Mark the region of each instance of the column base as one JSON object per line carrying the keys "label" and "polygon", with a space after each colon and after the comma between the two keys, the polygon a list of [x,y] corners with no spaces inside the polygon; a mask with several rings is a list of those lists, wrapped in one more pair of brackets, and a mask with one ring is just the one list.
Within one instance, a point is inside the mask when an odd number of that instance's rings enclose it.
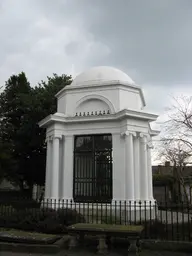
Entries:
{"label": "column base", "polygon": [[94,203],[76,203],[71,199],[60,200],[52,198],[47,198],[42,201],[41,206],[43,208],[56,209],[54,210],[61,209],[65,209],[67,208],[76,211],[84,216],[86,220],[86,222],[103,223],[123,224],[139,223],[144,221],[151,220],[157,218],[158,210],[157,205],[155,200],[151,201],[140,200],[134,201],[127,200],[123,201],[114,201],[110,204]]}
{"label": "column base", "polygon": [[41,208],[48,209],[54,209],[63,208],[61,207],[60,206],[60,201],[59,199],[51,198],[44,198],[41,203]]}

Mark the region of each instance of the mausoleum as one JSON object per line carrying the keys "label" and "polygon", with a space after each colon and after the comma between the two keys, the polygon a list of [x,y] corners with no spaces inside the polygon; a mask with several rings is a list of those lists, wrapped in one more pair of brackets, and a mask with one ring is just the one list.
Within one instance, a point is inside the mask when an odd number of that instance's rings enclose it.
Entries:
{"label": "mausoleum", "polygon": [[46,128],[47,156],[46,172],[45,195],[45,199],[66,199],[81,203],[93,203],[97,202],[110,204],[117,200],[130,201],[149,201],[154,202],[153,196],[151,158],[152,137],[159,134],[151,129],[150,123],[156,120],[157,115],[145,112],[144,108],[146,104],[142,89],[125,73],[115,68],[109,67],[101,66],[92,68],[78,75],[71,84],[65,87],[57,93],[57,113],[48,116],[39,123],[40,127]]}

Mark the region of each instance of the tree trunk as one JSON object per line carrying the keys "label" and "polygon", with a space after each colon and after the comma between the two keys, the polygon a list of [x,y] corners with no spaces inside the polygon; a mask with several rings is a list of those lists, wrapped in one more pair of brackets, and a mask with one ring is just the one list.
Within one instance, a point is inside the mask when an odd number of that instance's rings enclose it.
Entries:
{"label": "tree trunk", "polygon": [[183,189],[184,197],[184,201],[185,203],[185,199],[186,201],[189,205],[189,200],[186,188],[184,179],[182,174],[183,172],[183,168],[181,165],[178,169],[177,167],[178,171],[178,174],[180,183]]}
{"label": "tree trunk", "polygon": [[[183,176],[183,167],[182,165],[178,166],[174,165],[173,170],[173,175],[175,178],[177,182],[175,183],[174,188],[176,189],[174,189],[176,193],[179,196],[176,196],[177,200],[177,202],[185,202],[185,200],[188,204],[189,203],[189,199],[187,193],[186,187],[185,186],[185,182]],[[181,191],[181,186],[183,190],[183,192],[181,192]],[[185,196],[184,197],[184,198],[181,197]]]}

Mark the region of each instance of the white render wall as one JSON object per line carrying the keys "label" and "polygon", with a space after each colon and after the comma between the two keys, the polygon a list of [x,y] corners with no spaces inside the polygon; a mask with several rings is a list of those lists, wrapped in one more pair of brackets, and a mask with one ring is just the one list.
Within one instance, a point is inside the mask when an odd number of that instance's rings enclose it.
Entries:
{"label": "white render wall", "polygon": [[[75,114],[78,110],[78,102],[84,97],[88,96],[88,95],[93,97],[94,100],[95,96],[100,96],[106,98],[108,101],[113,102],[113,105],[115,109],[115,112],[117,112],[119,107],[119,94],[118,90],[114,89],[104,90],[101,88],[96,89],[93,91],[89,89],[82,89],[81,87],[81,90],[75,90],[67,91],[65,96],[63,97],[58,99],[58,107],[57,111],[60,113],[63,113],[69,116],[74,116]],[[101,109],[96,109],[94,107],[92,111],[98,111]]]}
{"label": "white render wall", "polygon": [[110,133],[112,134],[113,152],[113,200],[153,200],[152,187],[152,175],[150,151],[150,138],[148,130],[148,123],[143,121],[139,120],[135,126],[133,120],[130,126],[130,120],[125,120],[121,122],[110,122],[71,124],[58,124],[51,127],[47,130],[47,156],[46,179],[46,185],[45,198],[54,199],[73,199],[73,161],[74,139],[74,135],[85,134],[95,134]]}
{"label": "white render wall", "polygon": [[[57,112],[66,114],[66,115],[70,116],[74,116],[77,111],[78,113],[78,106],[80,101],[85,97],[90,96],[90,98],[96,99],[101,97],[101,100],[105,100],[105,99],[113,105],[114,111],[115,113],[124,109],[129,109],[140,110],[143,106],[143,104],[141,100],[140,92],[138,89],[134,88],[130,89],[131,88],[119,87],[98,87],[93,89],[91,88],[82,88],[75,90],[67,90],[62,97],[58,98],[58,107]],[[90,104],[91,109],[87,110],[90,111],[98,111],[103,107],[98,104],[98,106],[95,106],[95,104]]]}
{"label": "white render wall", "polygon": [[129,89],[121,88],[119,91],[119,103],[120,105],[119,110],[125,109],[129,109],[140,110],[143,108],[143,104],[140,97],[139,91],[134,89]]}
{"label": "white render wall", "polygon": [[[73,199],[73,166],[74,138],[76,135],[101,134],[112,134],[113,152],[113,200],[140,201],[153,200],[151,157],[151,136],[157,134],[150,127],[150,122],[156,120],[157,116],[152,114],[143,112],[143,108],[145,104],[144,96],[140,87],[136,85],[129,79],[124,81],[125,77],[122,72],[116,71],[110,69],[110,76],[108,81],[99,78],[109,76],[108,70],[102,67],[93,72],[88,72],[87,76],[82,75],[84,80],[76,78],[75,82],[61,90],[57,95],[57,113],[49,116],[40,122],[40,126],[46,128],[47,153],[46,180],[45,199]],[[99,79],[95,82],[94,77]]]}

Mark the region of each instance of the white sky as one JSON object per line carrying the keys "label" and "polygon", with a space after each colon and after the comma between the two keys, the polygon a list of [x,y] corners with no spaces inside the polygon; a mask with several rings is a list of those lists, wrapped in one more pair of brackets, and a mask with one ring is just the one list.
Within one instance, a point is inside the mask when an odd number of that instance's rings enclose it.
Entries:
{"label": "white sky", "polygon": [[[171,97],[182,94],[187,95],[192,95],[192,52],[191,48],[192,42],[192,35],[191,31],[192,23],[192,0],[186,0],[109,0],[15,0],[0,0],[0,29],[1,33],[0,48],[0,88],[11,75],[23,71],[27,74],[32,86],[54,73],[60,74],[65,73],[74,75],[92,66],[105,65],[113,66],[126,72],[135,82],[143,87],[148,110],[161,115],[157,123],[163,120],[166,107],[170,106]],[[158,128],[157,124],[153,127]]]}

